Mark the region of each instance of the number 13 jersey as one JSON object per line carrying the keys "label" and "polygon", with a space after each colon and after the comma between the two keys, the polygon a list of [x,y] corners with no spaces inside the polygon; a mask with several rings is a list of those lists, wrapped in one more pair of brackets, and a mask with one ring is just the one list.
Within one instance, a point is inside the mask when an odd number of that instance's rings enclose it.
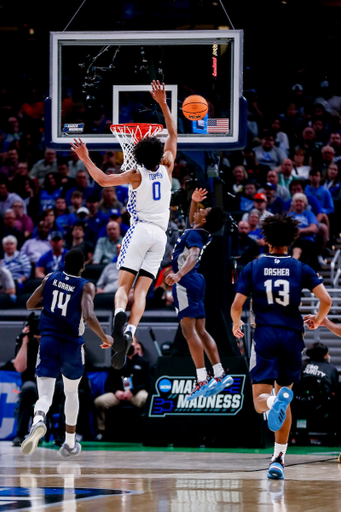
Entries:
{"label": "number 13 jersey", "polygon": [[169,221],[169,209],[171,194],[171,182],[165,167],[160,164],[158,168],[155,172],[150,171],[143,167],[137,168],[141,175],[141,183],[135,190],[130,183],[129,188],[129,199],[127,204],[127,208],[131,216],[131,225],[141,222],[151,223],[157,225],[166,231]]}
{"label": "number 13 jersey", "polygon": [[264,256],[247,264],[240,274],[235,287],[235,291],[246,296],[252,296],[252,309],[255,316],[256,327],[261,326],[267,326],[304,331],[303,320],[299,310],[302,290],[305,288],[311,291],[323,281],[311,267],[287,255],[271,255]]}
{"label": "number 13 jersey", "polygon": [[82,313],[81,305],[83,286],[88,282],[81,277],[73,276],[61,271],[57,271],[50,274],[45,283],[43,293],[43,307],[40,318],[39,327],[41,335],[52,335],[72,341],[82,336],[85,329]]}

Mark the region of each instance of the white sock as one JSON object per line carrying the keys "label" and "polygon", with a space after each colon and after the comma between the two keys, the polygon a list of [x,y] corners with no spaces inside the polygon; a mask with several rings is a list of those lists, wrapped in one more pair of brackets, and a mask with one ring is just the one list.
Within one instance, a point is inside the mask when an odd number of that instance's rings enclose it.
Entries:
{"label": "white sock", "polygon": [[136,330],[136,326],[135,326],[132,324],[128,324],[126,329],[125,332],[130,331],[133,337],[134,337]]}
{"label": "white sock", "polygon": [[207,376],[207,372],[205,367],[203,368],[196,369],[197,379],[200,382],[204,382],[206,380]]}
{"label": "white sock", "polygon": [[224,371],[223,367],[221,363],[218,363],[214,365],[213,364],[214,378],[219,378],[224,372]]}
{"label": "white sock", "polygon": [[66,432],[65,435],[65,443],[72,449],[74,448],[75,444],[75,433],[70,433]]}
{"label": "white sock", "polygon": [[120,312],[124,312],[124,309],[122,308],[118,308],[116,309],[115,310],[114,316],[115,314],[115,316]]}
{"label": "white sock", "polygon": [[44,423],[44,417],[42,415],[38,415],[38,414],[34,416],[33,421],[33,425],[34,425],[40,421],[43,421]]}
{"label": "white sock", "polygon": [[275,395],[271,395],[267,400],[267,405],[270,410],[276,398],[276,396]]}
{"label": "white sock", "polygon": [[288,444],[281,444],[275,443],[274,446],[274,450],[273,461],[281,452],[282,454],[282,459],[284,463],[284,461],[285,455],[287,450]]}

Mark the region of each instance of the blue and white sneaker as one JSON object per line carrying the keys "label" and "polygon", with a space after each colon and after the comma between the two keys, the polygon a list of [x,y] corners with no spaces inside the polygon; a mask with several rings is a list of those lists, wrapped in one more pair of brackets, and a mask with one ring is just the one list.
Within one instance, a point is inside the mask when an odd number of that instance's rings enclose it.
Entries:
{"label": "blue and white sneaker", "polygon": [[198,381],[197,380],[192,391],[186,398],[187,401],[190,401],[202,395],[203,395],[212,379],[210,375],[208,373],[206,379],[206,380],[202,382]]}
{"label": "blue and white sneaker", "polygon": [[282,387],[279,391],[273,404],[269,411],[268,416],[268,425],[270,430],[274,432],[278,431],[282,426],[285,420],[286,416],[286,410],[288,406],[292,400],[294,395],[291,389],[286,387]]}
{"label": "blue and white sneaker", "polygon": [[40,421],[33,425],[32,426],[29,435],[26,437],[21,445],[21,450],[24,455],[29,455],[33,453],[36,449],[38,445],[40,439],[46,434],[47,428],[44,421]]}
{"label": "blue and white sneaker", "polygon": [[269,479],[278,480],[283,480],[284,478],[284,465],[282,457],[282,453],[281,453],[272,461],[271,461],[267,475],[268,480]]}
{"label": "blue and white sneaker", "polygon": [[225,372],[218,378],[212,378],[207,387],[206,391],[204,392],[204,396],[207,397],[217,394],[218,394],[226,388],[232,385],[234,381],[232,377]]}

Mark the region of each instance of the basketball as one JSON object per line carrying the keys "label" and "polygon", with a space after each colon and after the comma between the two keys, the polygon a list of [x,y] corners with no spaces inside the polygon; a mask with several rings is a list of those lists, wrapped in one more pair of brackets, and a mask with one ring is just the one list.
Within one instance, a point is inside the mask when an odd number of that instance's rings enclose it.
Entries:
{"label": "basketball", "polygon": [[188,119],[193,121],[203,119],[207,113],[208,109],[208,105],[206,100],[202,96],[196,95],[191,95],[185,99],[182,105],[182,109],[184,116]]}

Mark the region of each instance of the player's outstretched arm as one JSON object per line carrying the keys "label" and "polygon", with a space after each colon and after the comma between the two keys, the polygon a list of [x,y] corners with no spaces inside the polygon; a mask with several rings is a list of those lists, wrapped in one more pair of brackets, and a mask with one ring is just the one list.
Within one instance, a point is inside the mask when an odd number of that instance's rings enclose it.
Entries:
{"label": "player's outstretched arm", "polygon": [[121,174],[115,175],[107,175],[100,169],[94,164],[89,155],[89,152],[87,148],[85,143],[80,139],[74,139],[74,143],[70,143],[72,151],[74,151],[83,162],[92,178],[101,186],[104,187],[116,186],[129,183],[133,183],[136,181],[140,180],[140,175],[134,170],[130,170]]}
{"label": "player's outstretched arm", "polygon": [[332,300],[324,285],[321,283],[312,290],[314,294],[320,301],[319,308],[318,312],[314,315],[309,315],[304,318],[304,322],[308,325],[309,329],[315,330],[320,326],[326,317],[332,305]]}
{"label": "player's outstretched arm", "polygon": [[196,212],[198,207],[198,203],[200,203],[206,199],[208,193],[206,189],[200,188],[201,189],[196,188],[192,195],[189,216],[189,221],[190,227],[193,223],[194,217],[194,213]]}
{"label": "player's outstretched arm", "polygon": [[162,160],[162,164],[166,167],[169,175],[172,173],[177,152],[177,130],[176,125],[170,110],[167,104],[166,98],[165,85],[163,82],[162,86],[159,81],[154,80],[151,84],[152,89],[151,94],[154,100],[159,104],[165,119],[166,127],[168,132],[168,136],[165,143],[164,150],[164,155]]}
{"label": "player's outstretched arm", "polygon": [[101,338],[102,342],[101,347],[104,348],[110,348],[113,343],[113,339],[110,335],[106,335],[103,330],[94,312],[94,308],[95,286],[89,282],[84,285],[83,289],[81,305],[82,312],[84,320],[93,332]]}
{"label": "player's outstretched arm", "polygon": [[27,301],[26,304],[27,309],[30,310],[42,309],[43,305],[43,292],[46,281],[50,274],[48,274],[43,280],[39,287],[35,290]]}
{"label": "player's outstretched arm", "polygon": [[241,319],[242,314],[243,306],[247,298],[244,294],[236,293],[230,312],[233,324],[233,335],[238,338],[243,338],[244,334],[241,329],[243,323]]}
{"label": "player's outstretched arm", "polygon": [[198,261],[200,254],[200,249],[197,247],[191,247],[189,250],[189,255],[185,263],[181,269],[176,273],[171,273],[166,277],[165,282],[170,286],[176,283],[186,274],[195,267]]}

